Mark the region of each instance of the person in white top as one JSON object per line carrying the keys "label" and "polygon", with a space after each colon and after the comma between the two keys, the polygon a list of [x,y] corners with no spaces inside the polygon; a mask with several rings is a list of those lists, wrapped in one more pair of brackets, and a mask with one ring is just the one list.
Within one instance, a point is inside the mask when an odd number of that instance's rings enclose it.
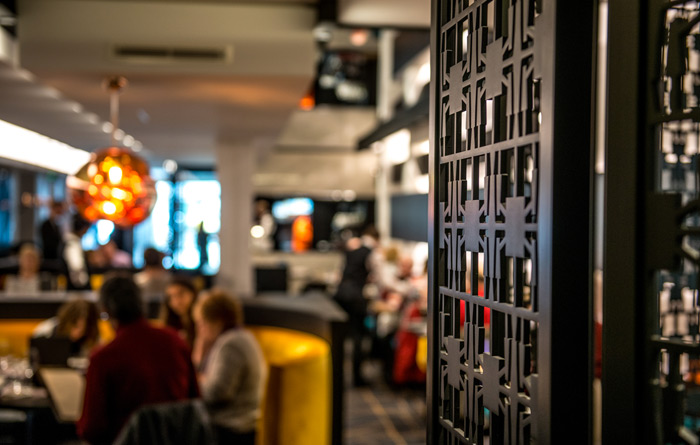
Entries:
{"label": "person in white top", "polygon": [[268,201],[264,200],[259,200],[255,202],[255,210],[254,208],[255,218],[254,223],[256,227],[250,232],[253,236],[251,240],[253,248],[258,251],[265,252],[273,250],[274,246],[274,233],[276,229],[276,224],[273,216],[270,212],[270,205]]}
{"label": "person in white top", "polygon": [[75,290],[83,290],[90,289],[89,275],[84,251],[82,247],[82,238],[90,227],[90,223],[77,214],[73,215],[71,232],[65,235],[64,239],[63,258],[66,264],[68,275],[68,289]]}
{"label": "person in white top", "polygon": [[254,336],[243,327],[241,304],[235,299],[219,289],[203,294],[195,306],[194,317],[197,331],[193,353],[193,362],[200,370],[200,386],[201,394],[217,433],[219,444],[228,444],[251,445],[255,444],[257,422],[261,415],[261,405],[267,373],[267,370],[262,352]]}

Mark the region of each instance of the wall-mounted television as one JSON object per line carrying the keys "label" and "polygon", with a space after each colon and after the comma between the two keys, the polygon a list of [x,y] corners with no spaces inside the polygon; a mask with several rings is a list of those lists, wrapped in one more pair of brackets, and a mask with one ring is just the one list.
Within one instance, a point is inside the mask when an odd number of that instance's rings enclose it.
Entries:
{"label": "wall-mounted television", "polygon": [[280,200],[273,203],[271,208],[272,214],[276,221],[281,224],[292,223],[296,217],[304,215],[305,216],[312,215],[314,210],[314,202],[309,198],[290,198],[288,199]]}
{"label": "wall-mounted television", "polygon": [[393,238],[415,241],[427,241],[428,235],[428,194],[414,194],[412,195],[399,195],[391,197],[391,234]]}

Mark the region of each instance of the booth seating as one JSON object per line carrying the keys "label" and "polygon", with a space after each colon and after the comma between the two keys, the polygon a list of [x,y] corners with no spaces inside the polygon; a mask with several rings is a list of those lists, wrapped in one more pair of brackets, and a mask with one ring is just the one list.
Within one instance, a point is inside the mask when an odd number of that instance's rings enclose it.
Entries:
{"label": "booth seating", "polygon": [[[331,392],[330,349],[328,343],[314,335],[282,328],[259,326],[252,326],[245,328],[250,330],[259,342],[269,368],[267,388],[264,400],[258,445],[292,444],[330,444]],[[29,339],[34,329],[41,321],[36,319],[8,320],[0,320],[0,355],[28,356]],[[115,335],[109,322],[100,320],[100,330],[102,341],[110,341]]]}

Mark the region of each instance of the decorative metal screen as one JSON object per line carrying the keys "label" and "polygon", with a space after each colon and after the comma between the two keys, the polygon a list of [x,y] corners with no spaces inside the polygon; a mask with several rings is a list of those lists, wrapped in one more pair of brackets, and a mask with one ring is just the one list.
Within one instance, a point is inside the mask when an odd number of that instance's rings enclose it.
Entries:
{"label": "decorative metal screen", "polygon": [[603,337],[603,414],[603,439],[608,443],[692,444],[700,441],[700,299],[698,292],[698,270],[700,266],[700,176],[698,153],[700,149],[700,6],[699,1],[649,0],[644,2],[622,0],[609,2],[608,50],[610,63],[608,78],[608,117],[606,169],[606,252]]}
{"label": "decorative metal screen", "polygon": [[[649,265],[656,270],[656,318],[659,322],[650,330],[651,348],[655,366],[651,373],[653,385],[650,405],[654,410],[655,435],[665,443],[697,443],[700,426],[700,304],[698,292],[698,267],[700,263],[700,215],[698,157],[700,137],[700,5],[696,1],[680,2],[665,2],[650,10],[652,21],[660,26],[656,39],[649,41],[649,63],[655,69],[650,82],[654,92],[650,99],[651,119],[647,122],[654,138],[647,141],[652,147],[655,176],[646,180],[653,185],[654,193],[649,201],[648,220],[664,232],[663,245],[651,246]],[[650,234],[650,239],[659,237]]]}
{"label": "decorative metal screen", "polygon": [[502,1],[475,0],[442,2],[440,9],[438,50],[439,114],[436,119],[437,183],[438,216],[436,220],[437,242],[437,312],[439,360],[435,378],[439,380],[439,394],[434,395],[441,430],[441,443],[485,443],[494,443],[531,444],[536,437],[534,423],[537,414],[538,356],[535,338],[540,321],[537,278],[538,256],[538,224],[540,95],[541,83],[537,67],[537,26],[541,3],[530,0]]}

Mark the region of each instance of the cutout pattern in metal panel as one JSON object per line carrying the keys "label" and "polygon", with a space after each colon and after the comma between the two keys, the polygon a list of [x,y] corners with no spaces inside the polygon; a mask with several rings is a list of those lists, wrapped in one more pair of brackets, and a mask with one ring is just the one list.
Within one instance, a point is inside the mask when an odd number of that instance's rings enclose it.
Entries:
{"label": "cutout pattern in metal panel", "polygon": [[656,437],[664,443],[693,443],[699,441],[698,430],[700,423],[700,298],[698,292],[698,270],[700,263],[700,178],[698,167],[698,153],[700,149],[700,3],[693,1],[683,2],[663,2],[649,10],[651,22],[659,25],[657,39],[650,39],[648,61],[653,68],[649,101],[652,111],[648,124],[653,136],[655,176],[646,179],[654,184],[654,192],[648,201],[648,215],[647,244],[650,268],[656,271],[656,287],[657,303],[650,307],[656,311],[658,323],[649,331],[655,366],[651,373],[652,391],[651,396]]}
{"label": "cutout pattern in metal panel", "polygon": [[441,443],[482,444],[487,436],[490,443],[530,444],[535,441],[538,385],[536,335],[539,324],[537,274],[538,217],[537,213],[541,75],[538,68],[537,27],[540,6],[533,0],[494,1],[488,0],[445,1],[440,8],[438,54],[439,109],[436,121],[438,161],[436,182],[438,189],[438,264],[439,370],[438,416],[441,428]]}

